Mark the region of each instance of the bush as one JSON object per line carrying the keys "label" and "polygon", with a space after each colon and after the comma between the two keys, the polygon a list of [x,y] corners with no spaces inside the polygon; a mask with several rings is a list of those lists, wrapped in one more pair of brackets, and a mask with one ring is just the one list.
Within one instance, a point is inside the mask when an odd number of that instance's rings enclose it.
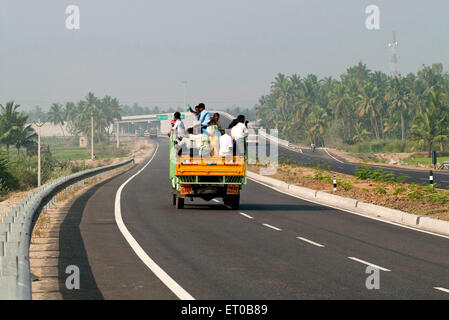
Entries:
{"label": "bush", "polygon": [[408,152],[411,150],[411,146],[409,142],[404,142],[400,140],[384,139],[380,140],[374,140],[362,142],[354,145],[349,150],[356,153],[389,153]]}
{"label": "bush", "polygon": [[0,182],[1,180],[0,193],[6,194],[5,193],[9,192],[9,190],[14,190],[19,188],[19,182],[17,178],[15,177],[11,171],[11,164],[8,159],[8,158],[4,152],[0,152]]}
{"label": "bush", "polygon": [[409,177],[405,175],[396,176],[392,173],[386,171],[381,168],[374,168],[367,166],[359,166],[356,170],[356,178],[363,180],[372,180],[378,182],[393,182],[404,183]]}
{"label": "bush", "polygon": [[381,185],[377,185],[376,188],[376,192],[377,194],[381,194],[382,195],[387,193],[386,189],[382,186]]}
{"label": "bush", "polygon": [[314,168],[315,172],[315,174],[314,178],[319,181],[322,182],[332,183],[333,181],[332,176],[329,174],[324,173],[324,170],[320,168]]}

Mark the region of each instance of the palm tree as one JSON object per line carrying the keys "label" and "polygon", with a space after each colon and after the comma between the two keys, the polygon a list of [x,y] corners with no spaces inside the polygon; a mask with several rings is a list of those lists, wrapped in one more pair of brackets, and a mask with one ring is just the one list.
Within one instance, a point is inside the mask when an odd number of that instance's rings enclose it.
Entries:
{"label": "palm tree", "polygon": [[21,130],[17,131],[14,138],[17,151],[18,157],[20,157],[20,149],[21,147],[25,147],[34,143],[34,141],[37,137],[37,135],[34,130],[31,126],[31,124],[27,125],[26,126],[24,122],[24,125]]}
{"label": "palm tree", "polygon": [[53,103],[48,114],[48,119],[51,123],[55,125],[59,125],[63,134],[65,140],[64,124],[66,118],[66,114],[64,108],[61,104],[57,103]]}
{"label": "palm tree", "polygon": [[440,142],[440,143],[448,138],[448,133],[445,125],[448,119],[448,112],[442,108],[441,98],[441,94],[432,90],[430,92],[429,103],[427,107],[422,110],[416,117],[413,124],[410,132],[413,140],[415,143],[414,148],[427,147],[428,157],[431,157],[434,142]]}
{"label": "palm tree", "polygon": [[368,115],[370,119],[371,125],[374,131],[376,139],[380,139],[379,133],[379,129],[377,119],[377,110],[375,106],[378,102],[378,94],[377,89],[372,83],[367,83],[363,88],[362,93],[358,95],[358,112],[359,116],[363,116]]}
{"label": "palm tree", "polygon": [[9,156],[9,151],[10,145],[14,145],[14,135],[16,131],[20,129],[18,122],[20,118],[20,113],[16,110],[21,106],[14,103],[14,101],[10,101],[4,106],[0,104],[1,113],[0,116],[0,138],[1,142],[5,144]]}

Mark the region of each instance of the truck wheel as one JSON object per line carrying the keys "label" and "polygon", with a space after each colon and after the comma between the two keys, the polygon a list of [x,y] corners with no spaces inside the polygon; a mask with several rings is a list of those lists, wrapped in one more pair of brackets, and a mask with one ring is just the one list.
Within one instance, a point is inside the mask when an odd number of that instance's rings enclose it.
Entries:
{"label": "truck wheel", "polygon": [[178,197],[177,200],[177,208],[180,209],[184,208],[184,198]]}
{"label": "truck wheel", "polygon": [[238,196],[228,196],[223,199],[224,201],[225,206],[230,207],[231,210],[237,210],[239,209],[240,195],[236,195]]}
{"label": "truck wheel", "polygon": [[230,206],[232,210],[237,210],[239,209],[240,201],[240,197],[239,195],[234,197],[233,197],[231,201],[231,205]]}
{"label": "truck wheel", "polygon": [[173,206],[176,206],[176,201],[177,197],[176,194],[173,194],[173,198],[172,202]]}

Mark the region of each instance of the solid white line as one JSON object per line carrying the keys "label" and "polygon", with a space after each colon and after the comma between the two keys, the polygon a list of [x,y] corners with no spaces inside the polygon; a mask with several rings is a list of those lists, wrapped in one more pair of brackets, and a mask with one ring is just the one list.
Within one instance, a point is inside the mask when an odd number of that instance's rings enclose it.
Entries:
{"label": "solid white line", "polygon": [[391,271],[391,270],[384,268],[374,264],[368,262],[354,257],[347,257],[350,259],[358,262],[363,264],[371,266],[383,271]]}
{"label": "solid white line", "polygon": [[250,219],[255,219],[253,217],[242,212],[239,212],[239,214],[244,216]]}
{"label": "solid white line", "polygon": [[296,238],[306,242],[316,246],[319,247],[324,247],[324,245],[322,245],[313,241],[307,239],[302,237],[298,237]]}
{"label": "solid white line", "polygon": [[302,149],[300,147],[299,149],[300,153],[303,153]]}
{"label": "solid white line", "polygon": [[220,201],[216,199],[213,199],[211,200],[217,203],[221,202]]}
{"label": "solid white line", "polygon": [[268,224],[263,224],[263,226],[273,229],[277,231],[282,231],[282,229],[276,227]]}
{"label": "solid white line", "polygon": [[442,292],[449,293],[449,289],[448,289],[441,287],[434,287],[434,289],[442,291]]}
{"label": "solid white line", "polygon": [[324,148],[325,152],[332,158],[337,161],[341,163],[345,163],[342,161],[341,161],[333,156],[328,152],[327,148]]}
{"label": "solid white line", "polygon": [[153,155],[146,165],[119,187],[115,199],[115,219],[118,227],[122,234],[136,254],[149,269],[181,300],[196,300],[177,283],[161,268],[153,261],[133,237],[126,227],[123,221],[121,211],[121,193],[123,189],[129,182],[143,171],[151,162],[156,154],[159,147],[159,142]]}
{"label": "solid white line", "polygon": [[336,207],[328,204],[324,204],[320,202],[309,199],[304,198],[294,194],[284,191],[272,186],[262,182],[256,180],[249,177],[247,179],[265,186],[272,189],[276,191],[302,200],[308,202],[331,208],[356,215],[366,218],[389,224],[408,229],[431,235],[440,237],[442,238],[449,239],[449,236],[444,235],[432,232],[397,223],[374,217],[369,216],[353,211],[346,209]]}

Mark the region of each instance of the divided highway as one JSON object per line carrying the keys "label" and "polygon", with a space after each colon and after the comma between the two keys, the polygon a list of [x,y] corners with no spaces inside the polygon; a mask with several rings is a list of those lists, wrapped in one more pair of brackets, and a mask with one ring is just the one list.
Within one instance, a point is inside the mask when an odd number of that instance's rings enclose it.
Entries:
{"label": "divided highway", "polygon": [[[61,285],[64,297],[71,299],[97,298],[114,299],[176,299],[185,294],[196,299],[449,299],[449,239],[401,227],[315,204],[284,194],[252,181],[242,190],[240,211],[229,210],[220,202],[186,201],[186,209],[178,210],[172,206],[168,174],[169,166],[168,140],[162,138],[153,142],[159,146],[151,161],[134,169],[127,173],[104,182],[76,201],[61,229],[59,273],[65,279],[64,269],[71,263],[81,268],[81,290],[68,291]],[[366,284],[368,264],[380,269],[380,290],[367,290]],[[119,189],[120,219],[117,219],[117,205],[113,202]],[[123,233],[123,225],[128,233]]]}
{"label": "divided highway", "polygon": [[[293,162],[304,166],[313,167],[318,166],[324,169],[330,168],[330,170],[341,173],[351,175],[355,175],[356,170],[361,164],[348,162],[332,154],[323,148],[317,149],[313,152],[308,148],[294,149],[279,145],[278,152],[278,156],[281,157],[286,158]],[[371,167],[379,167],[388,172],[392,172],[395,176],[408,175],[407,183],[426,184],[429,182],[429,170],[417,170],[378,165],[371,165]],[[433,171],[434,183],[438,184],[439,188],[445,189],[449,189],[449,172]],[[227,128],[231,120],[224,114],[220,119],[223,128]],[[267,154],[269,154],[270,143],[267,139],[266,144]]]}

